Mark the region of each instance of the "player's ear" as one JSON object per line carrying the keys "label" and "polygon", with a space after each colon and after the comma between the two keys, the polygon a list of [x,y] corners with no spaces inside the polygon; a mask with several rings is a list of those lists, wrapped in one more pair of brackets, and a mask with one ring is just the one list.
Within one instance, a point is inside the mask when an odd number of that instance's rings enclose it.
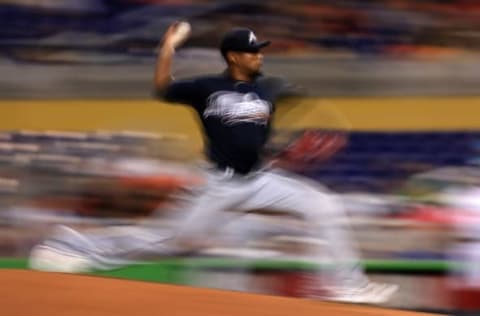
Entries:
{"label": "player's ear", "polygon": [[226,58],[228,63],[231,64],[236,64],[237,62],[237,57],[235,53],[231,51],[229,52],[227,52]]}

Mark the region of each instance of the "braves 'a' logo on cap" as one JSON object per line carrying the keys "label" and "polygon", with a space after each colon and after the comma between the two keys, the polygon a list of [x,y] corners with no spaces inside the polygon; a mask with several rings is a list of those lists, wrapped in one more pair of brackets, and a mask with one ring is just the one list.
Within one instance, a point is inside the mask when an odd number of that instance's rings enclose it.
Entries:
{"label": "braves 'a' logo on cap", "polygon": [[250,31],[249,36],[249,43],[250,45],[254,45],[257,41],[257,39],[254,33]]}

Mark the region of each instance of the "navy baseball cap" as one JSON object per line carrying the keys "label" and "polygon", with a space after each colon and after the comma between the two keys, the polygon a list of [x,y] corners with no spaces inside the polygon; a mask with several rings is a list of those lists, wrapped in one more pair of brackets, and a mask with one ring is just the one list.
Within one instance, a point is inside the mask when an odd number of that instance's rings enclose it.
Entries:
{"label": "navy baseball cap", "polygon": [[246,52],[250,52],[255,53],[260,51],[260,49],[265,47],[269,45],[271,41],[263,41],[259,42],[256,37],[253,31],[247,28],[234,28],[226,33],[223,37],[221,42],[220,49],[223,56],[225,56],[228,51]]}

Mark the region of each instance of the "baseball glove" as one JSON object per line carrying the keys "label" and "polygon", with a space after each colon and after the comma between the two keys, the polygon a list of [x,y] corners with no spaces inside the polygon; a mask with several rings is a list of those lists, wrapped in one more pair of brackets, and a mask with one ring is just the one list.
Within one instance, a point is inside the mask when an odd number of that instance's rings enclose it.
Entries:
{"label": "baseball glove", "polygon": [[315,169],[319,167],[347,144],[347,134],[343,131],[307,130],[303,131],[287,132],[278,132],[272,137],[272,141],[267,145],[267,155],[275,166],[294,171],[305,171]]}

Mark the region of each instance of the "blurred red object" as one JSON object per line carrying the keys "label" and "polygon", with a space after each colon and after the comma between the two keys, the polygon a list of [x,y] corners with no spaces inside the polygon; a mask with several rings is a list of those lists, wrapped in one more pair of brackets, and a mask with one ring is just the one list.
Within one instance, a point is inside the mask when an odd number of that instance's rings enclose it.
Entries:
{"label": "blurred red object", "polygon": [[308,130],[303,132],[292,140],[290,142],[283,150],[274,157],[274,165],[283,168],[295,171],[304,171],[317,168],[320,164],[327,161],[347,144],[347,136],[345,132],[331,131]]}

